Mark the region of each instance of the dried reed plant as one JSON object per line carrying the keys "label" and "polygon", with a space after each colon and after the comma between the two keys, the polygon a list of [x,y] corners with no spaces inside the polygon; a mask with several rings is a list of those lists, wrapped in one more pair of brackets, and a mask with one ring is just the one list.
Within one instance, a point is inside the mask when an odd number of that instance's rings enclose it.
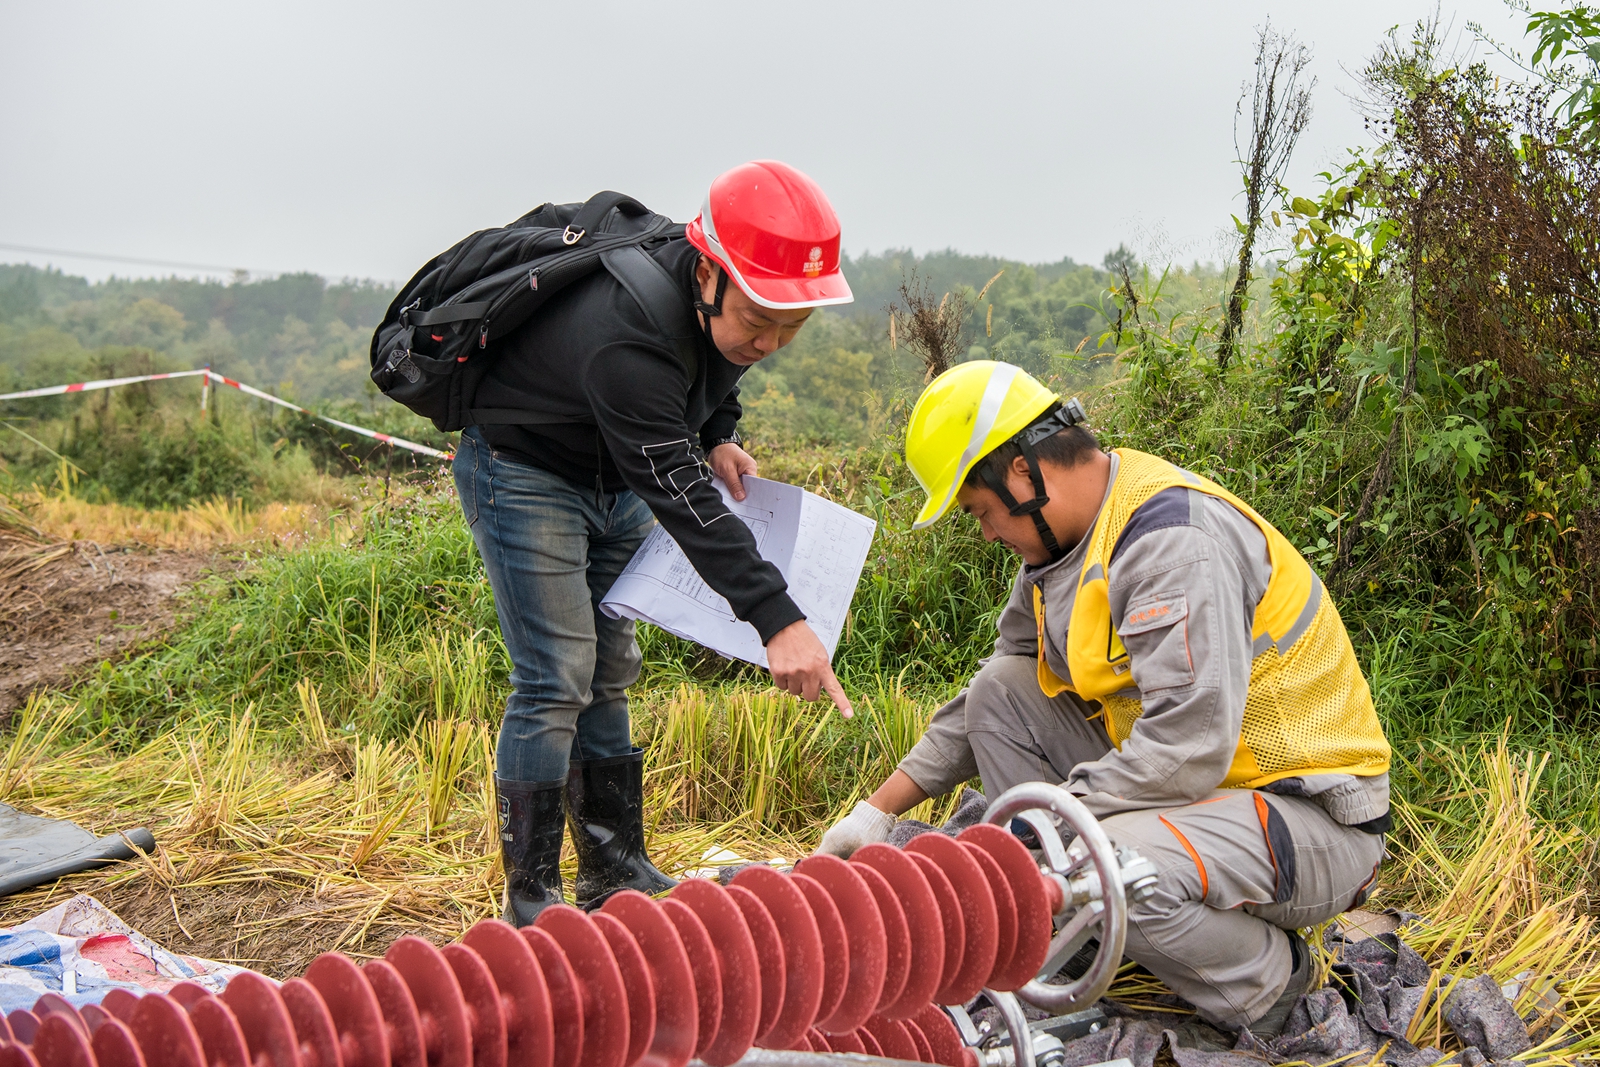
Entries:
{"label": "dried reed plant", "polygon": [[926,280],[914,268],[903,279],[899,289],[900,299],[889,306],[891,347],[903,342],[922,359],[927,369],[925,380],[930,381],[953,366],[962,352],[961,341],[969,309],[964,294],[959,291],[945,293],[936,301]]}
{"label": "dried reed plant", "polygon": [[1591,1059],[1600,1047],[1600,936],[1581,887],[1573,888],[1573,874],[1586,868],[1594,845],[1574,830],[1541,822],[1531,811],[1550,757],[1513,753],[1503,739],[1492,751],[1460,752],[1441,747],[1434,754],[1479,801],[1479,824],[1465,829],[1401,802],[1396,808],[1404,827],[1395,868],[1385,875],[1389,900],[1398,899],[1427,917],[1403,931],[1403,936],[1435,969],[1422,1003],[1408,1030],[1408,1040],[1450,1051],[1457,1046],[1442,1019],[1442,1002],[1461,981],[1484,973],[1514,992],[1514,1008],[1528,1023],[1535,1046],[1517,1058],[1527,1064],[1570,1064]]}
{"label": "dried reed plant", "polygon": [[15,528],[7,520],[6,512],[33,528],[40,537],[62,542],[91,541],[104,545],[137,543],[144,546],[193,551],[261,544],[287,548],[304,544],[336,526],[348,526],[339,510],[309,503],[270,503],[251,509],[239,501],[220,498],[179,509],[149,509],[120,504],[91,503],[69,495],[33,490],[15,497],[16,507],[0,511],[0,536]]}

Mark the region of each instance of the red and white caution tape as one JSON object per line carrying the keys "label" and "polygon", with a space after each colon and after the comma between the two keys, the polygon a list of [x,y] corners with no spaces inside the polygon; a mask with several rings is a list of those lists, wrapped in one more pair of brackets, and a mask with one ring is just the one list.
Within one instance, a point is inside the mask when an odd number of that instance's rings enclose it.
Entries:
{"label": "red and white caution tape", "polygon": [[0,395],[0,401],[22,399],[96,390],[141,382],[202,375],[212,373],[204,369],[108,379],[47,387]]}
{"label": "red and white caution tape", "polygon": [[341,428],[397,447],[447,460],[452,459],[453,455],[418,443],[361,427],[312,412],[304,408],[255,388],[210,371],[205,371],[211,380],[236,389],[246,394],[313,417]]}
{"label": "red and white caution tape", "polygon": [[371,430],[322,415],[260,390],[221,375],[208,369],[195,370],[106,379],[40,388],[0,395],[0,401],[16,400],[96,390],[142,382],[194,376],[203,376],[219,384],[231,387],[249,395],[312,417],[343,429],[395,447],[446,460],[453,459],[453,454],[401,438]]}

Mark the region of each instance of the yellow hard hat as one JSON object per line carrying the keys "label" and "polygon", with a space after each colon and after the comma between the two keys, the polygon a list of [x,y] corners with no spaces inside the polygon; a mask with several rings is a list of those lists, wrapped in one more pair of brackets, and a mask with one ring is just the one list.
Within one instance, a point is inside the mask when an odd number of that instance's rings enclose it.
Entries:
{"label": "yellow hard hat", "polygon": [[913,525],[914,530],[929,527],[948,511],[960,486],[976,462],[1021,432],[1059,401],[1059,397],[1014,364],[979,360],[962,363],[938,376],[923,392],[912,411],[906,434],[906,462],[928,496]]}

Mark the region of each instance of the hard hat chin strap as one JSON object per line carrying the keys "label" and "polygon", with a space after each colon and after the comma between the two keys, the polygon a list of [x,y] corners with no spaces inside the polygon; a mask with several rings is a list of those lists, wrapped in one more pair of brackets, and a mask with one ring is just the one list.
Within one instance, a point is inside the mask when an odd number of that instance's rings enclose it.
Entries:
{"label": "hard hat chin strap", "polygon": [[1019,447],[1027,464],[1034,493],[1032,500],[1019,503],[1006,485],[1003,471],[996,471],[986,455],[976,466],[982,479],[1014,516],[1029,515],[1052,562],[1058,561],[1068,553],[1062,548],[1041,512],[1050,501],[1034,446],[1057,433],[1086,420],[1086,415],[1080,402],[1074,397],[1064,405],[1052,405],[1043,416],[1011,438]]}
{"label": "hard hat chin strap", "polygon": [[718,275],[713,303],[707,304],[698,294],[693,303],[694,308],[704,316],[703,330],[707,343],[713,351],[717,351],[712,332],[711,319],[722,315],[722,308],[728,280],[728,273],[712,260],[713,269]]}
{"label": "hard hat chin strap", "polygon": [[1026,460],[1035,495],[1032,499],[1019,503],[1006,485],[1003,472],[996,472],[988,462],[981,463],[979,469],[982,479],[1008,509],[1011,516],[1029,515],[1053,563],[1067,554],[1060,546],[1051,528],[1042,515],[1042,509],[1050,502],[1034,448],[1024,435],[1017,439]]}

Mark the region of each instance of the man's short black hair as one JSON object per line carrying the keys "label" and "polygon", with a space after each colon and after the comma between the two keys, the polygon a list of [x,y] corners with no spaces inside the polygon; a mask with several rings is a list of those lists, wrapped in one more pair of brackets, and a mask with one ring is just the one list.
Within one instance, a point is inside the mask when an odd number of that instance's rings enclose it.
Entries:
{"label": "man's short black hair", "polygon": [[[1075,425],[1063,429],[1032,446],[1039,460],[1064,468],[1071,468],[1088,461],[1101,448],[1097,438],[1083,425]],[[984,488],[982,468],[986,467],[1002,477],[1016,459],[1023,455],[1021,447],[1015,440],[1010,440],[998,447],[974,464],[963,481],[968,488]]]}

